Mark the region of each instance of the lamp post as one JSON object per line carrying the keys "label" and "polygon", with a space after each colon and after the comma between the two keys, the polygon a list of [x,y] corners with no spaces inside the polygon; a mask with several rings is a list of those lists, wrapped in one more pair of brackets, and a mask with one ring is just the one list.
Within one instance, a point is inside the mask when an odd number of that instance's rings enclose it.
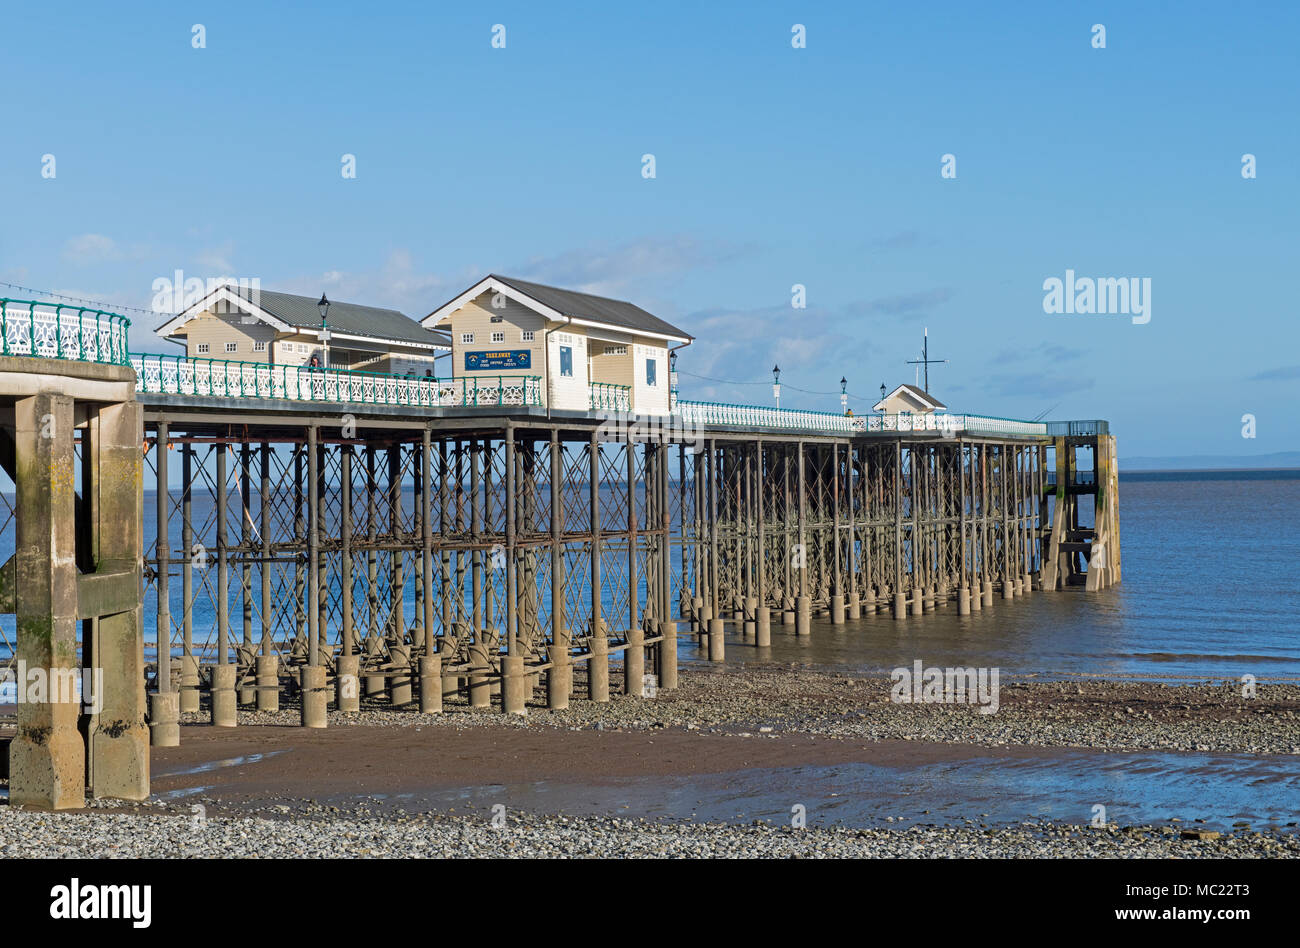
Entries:
{"label": "lamp post", "polygon": [[847,404],[848,398],[846,389],[847,383],[846,378],[842,376],[840,382],[841,386],[840,401],[842,414],[847,414]]}
{"label": "lamp post", "polygon": [[779,380],[780,376],[780,372],[779,365],[774,365],[773,372],[774,383],[773,386],[773,391],[777,409],[780,409],[780,384]]}
{"label": "lamp post", "polygon": [[327,315],[330,304],[324,292],[318,304],[318,308],[321,317],[322,327],[319,337],[322,342],[323,348],[323,355],[322,360],[324,369],[329,369],[329,346],[330,334],[327,324]]}
{"label": "lamp post", "polygon": [[674,411],[676,406],[678,382],[677,369],[677,351],[670,351],[669,355],[670,367],[670,374],[669,378],[670,386],[670,412]]}
{"label": "lamp post", "polygon": [[883,417],[885,410],[883,403],[886,396],[886,387],[883,382],[880,387],[881,401],[880,413],[881,413]]}

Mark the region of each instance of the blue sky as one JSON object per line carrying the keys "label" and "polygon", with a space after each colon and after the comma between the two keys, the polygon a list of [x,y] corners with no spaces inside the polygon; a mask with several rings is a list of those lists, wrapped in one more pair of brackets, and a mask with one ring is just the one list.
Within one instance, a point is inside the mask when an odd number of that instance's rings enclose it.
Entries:
{"label": "blue sky", "polygon": [[[836,392],[842,374],[863,413],[881,385],[911,380],[924,326],[931,330],[931,390],[955,409],[1015,417],[1110,418],[1124,455],[1257,454],[1300,448],[1300,356],[1292,285],[1300,192],[1298,5],[1161,3],[659,4],[316,4],[281,11],[246,3],[27,4],[15,15],[0,70],[5,146],[0,151],[0,281],[148,308],[153,281],[181,268],[187,276],[260,278],[262,287],[395,307],[418,318],[491,271],[629,299],[700,337],[679,362],[684,397],[768,404],[772,363],[781,363],[784,405],[837,410]],[[1043,313],[1044,279],[1077,275],[1151,279],[1151,320]],[[133,313],[136,347],[170,349],[152,338],[150,317]],[[807,286],[807,309],[790,307],[792,284]],[[1242,438],[1242,414],[1257,416],[1257,438]],[[1258,178],[1242,179],[1244,153],[1256,155]],[[356,155],[356,179],[340,175],[342,155]],[[956,156],[956,178],[940,177],[942,155]],[[791,48],[794,23],[806,26],[807,48]],[[655,155],[656,178],[642,178],[642,154]],[[1106,49],[1092,48],[1094,23],[1106,26]],[[192,48],[192,25],[204,25],[207,48]],[[41,177],[43,155],[55,155],[56,178]],[[505,25],[505,49],[491,47],[493,25]]]}

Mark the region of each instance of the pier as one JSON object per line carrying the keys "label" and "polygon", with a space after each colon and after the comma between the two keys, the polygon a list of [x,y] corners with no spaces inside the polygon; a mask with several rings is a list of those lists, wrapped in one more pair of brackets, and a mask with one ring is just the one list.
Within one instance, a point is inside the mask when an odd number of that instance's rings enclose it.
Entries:
{"label": "pier", "polygon": [[[957,413],[848,415],[688,401],[671,387],[666,414],[634,415],[632,394],[612,382],[588,381],[586,410],[548,404],[546,379],[521,374],[446,378],[128,353],[121,316],[6,299],[0,367],[6,496],[16,497],[0,537],[14,555],[1,574],[0,607],[17,617],[9,664],[103,668],[106,705],[92,717],[75,704],[20,704],[8,759],[12,802],[59,808],[83,805],[83,793],[139,799],[148,794],[148,747],[178,743],[180,714],[202,712],[218,727],[238,727],[243,711],[295,707],[304,727],[325,728],[330,710],[356,711],[365,703],[435,715],[449,699],[514,714],[676,687],[679,638],[695,635],[711,661],[724,662],[729,634],[766,647],[774,634],[813,635],[813,620],[915,622],[938,610],[967,615],[1040,592],[1095,591],[1121,581],[1115,441],[1104,421],[1043,423]],[[40,435],[45,416],[54,416],[53,438]]]}

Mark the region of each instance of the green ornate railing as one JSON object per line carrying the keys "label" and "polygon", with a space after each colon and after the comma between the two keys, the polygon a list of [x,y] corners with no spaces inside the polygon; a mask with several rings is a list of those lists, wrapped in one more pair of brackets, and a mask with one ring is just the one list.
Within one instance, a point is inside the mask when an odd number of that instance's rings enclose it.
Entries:
{"label": "green ornate railing", "polygon": [[589,386],[590,398],[590,409],[595,410],[631,411],[631,386],[608,383],[591,382]]}
{"label": "green ornate railing", "polygon": [[125,316],[95,309],[34,301],[0,298],[0,354],[83,361],[124,365],[131,364],[127,344],[130,321]]}
{"label": "green ornate railing", "polygon": [[542,404],[540,376],[502,376],[443,379],[292,365],[198,359],[180,356],[136,355],[129,358],[137,374],[137,392],[210,397],[269,398],[308,401],[427,407],[538,406]]}

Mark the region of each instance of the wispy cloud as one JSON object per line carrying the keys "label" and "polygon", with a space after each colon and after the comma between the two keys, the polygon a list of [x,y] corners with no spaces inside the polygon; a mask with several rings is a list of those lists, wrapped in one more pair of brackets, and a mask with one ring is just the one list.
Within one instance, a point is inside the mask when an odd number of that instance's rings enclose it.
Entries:
{"label": "wispy cloud", "polygon": [[1251,376],[1251,380],[1256,381],[1272,381],[1300,379],[1300,365],[1294,365],[1269,369]]}
{"label": "wispy cloud", "polygon": [[983,386],[985,392],[993,395],[1018,397],[1059,395],[1070,392],[1085,390],[1094,387],[1095,379],[1072,375],[1059,375],[1048,372],[1027,372],[1021,373],[993,374]]}
{"label": "wispy cloud", "polygon": [[668,237],[648,237],[606,249],[590,247],[570,250],[554,256],[533,258],[505,273],[599,295],[615,293],[640,280],[693,270],[709,268],[737,259],[755,251],[757,245],[715,241],[705,241],[686,235]]}
{"label": "wispy cloud", "polygon": [[1061,363],[1076,360],[1086,354],[1086,350],[1048,343],[1043,343],[1035,347],[1007,349],[993,357],[993,364],[1006,364],[1027,361]]}
{"label": "wispy cloud", "polygon": [[934,308],[951,300],[955,292],[946,286],[906,294],[889,296],[850,304],[846,309],[849,314],[859,316],[887,316],[909,319],[925,315]]}
{"label": "wispy cloud", "polygon": [[66,242],[63,251],[64,258],[77,265],[85,265],[117,259],[120,253],[113,239],[105,235],[96,233],[87,233],[73,237]]}

